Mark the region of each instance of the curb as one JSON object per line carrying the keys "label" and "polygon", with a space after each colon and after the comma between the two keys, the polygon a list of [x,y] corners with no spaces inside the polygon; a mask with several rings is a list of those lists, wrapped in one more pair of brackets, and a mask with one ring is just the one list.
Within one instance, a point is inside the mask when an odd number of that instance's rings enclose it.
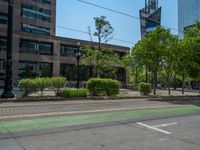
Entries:
{"label": "curb", "polygon": [[155,95],[157,96],[152,95],[150,96],[122,96],[118,97],[114,96],[91,96],[83,98],[84,97],[70,98],[52,97],[34,97],[22,98],[4,99],[0,99],[0,103],[13,102],[36,102],[55,101],[67,101],[86,100],[106,100],[111,100],[128,99],[149,99],[154,98],[158,99],[158,98],[170,100],[174,100],[178,98],[199,98],[200,101],[200,95],[188,95],[170,96],[161,96]]}

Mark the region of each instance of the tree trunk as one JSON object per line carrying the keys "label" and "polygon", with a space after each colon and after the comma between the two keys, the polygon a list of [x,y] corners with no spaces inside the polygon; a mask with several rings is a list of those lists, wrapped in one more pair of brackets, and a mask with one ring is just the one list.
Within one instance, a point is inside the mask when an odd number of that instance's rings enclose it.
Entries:
{"label": "tree trunk", "polygon": [[138,69],[136,67],[135,78],[135,84],[138,85]]}
{"label": "tree trunk", "polygon": [[200,93],[200,80],[199,82],[199,95]]}
{"label": "tree trunk", "polygon": [[183,74],[182,79],[182,93],[184,96],[185,83],[185,76]]}
{"label": "tree trunk", "polygon": [[169,76],[167,76],[167,80],[168,88],[168,95],[171,95],[170,84]]}
{"label": "tree trunk", "polygon": [[154,74],[153,81],[153,94],[156,95],[157,83],[157,71],[156,71],[152,74]]}
{"label": "tree trunk", "polygon": [[176,73],[174,76],[174,84],[173,82],[174,86],[174,90],[176,90],[177,86],[176,88]]}
{"label": "tree trunk", "polygon": [[148,66],[146,64],[146,83],[148,83]]}

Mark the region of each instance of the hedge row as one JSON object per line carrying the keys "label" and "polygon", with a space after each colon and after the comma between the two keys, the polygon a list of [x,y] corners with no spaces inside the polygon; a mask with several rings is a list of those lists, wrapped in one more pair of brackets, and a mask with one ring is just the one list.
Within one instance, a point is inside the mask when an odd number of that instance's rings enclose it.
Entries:
{"label": "hedge row", "polygon": [[31,92],[35,92],[40,91],[42,97],[44,89],[51,89],[55,90],[57,96],[68,97],[87,97],[87,95],[88,93],[93,96],[114,96],[118,94],[119,94],[119,83],[117,80],[107,79],[95,78],[91,78],[87,83],[87,89],[64,89],[62,92],[62,89],[66,87],[67,82],[65,78],[63,77],[54,77],[50,78],[44,78],[26,79],[22,79],[19,83],[19,85],[20,89],[24,90],[24,96],[28,96]]}
{"label": "hedge row", "polygon": [[119,94],[119,82],[115,80],[109,79],[93,78],[91,78],[87,83],[87,88],[90,95],[95,96],[114,96],[118,94]]}
{"label": "hedge row", "polygon": [[29,93],[39,91],[41,92],[41,96],[43,95],[43,91],[48,88],[49,89],[54,89],[57,95],[61,90],[61,89],[65,87],[67,84],[67,82],[65,78],[63,77],[53,77],[51,78],[42,78],[28,79],[24,79],[20,80],[19,85],[20,89],[24,90],[24,96],[28,96],[28,94],[31,94]]}
{"label": "hedge row", "polygon": [[61,96],[66,98],[71,97],[87,97],[87,89],[64,89],[62,95]]}

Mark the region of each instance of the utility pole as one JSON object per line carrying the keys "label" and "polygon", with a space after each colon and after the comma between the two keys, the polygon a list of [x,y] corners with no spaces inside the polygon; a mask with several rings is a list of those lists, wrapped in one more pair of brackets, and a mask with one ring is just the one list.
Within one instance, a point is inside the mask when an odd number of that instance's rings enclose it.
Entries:
{"label": "utility pole", "polygon": [[1,98],[13,98],[15,97],[12,91],[12,61],[12,54],[13,32],[13,0],[8,0],[8,17],[7,34],[7,44],[6,59],[5,76],[4,91],[2,95],[1,94]]}

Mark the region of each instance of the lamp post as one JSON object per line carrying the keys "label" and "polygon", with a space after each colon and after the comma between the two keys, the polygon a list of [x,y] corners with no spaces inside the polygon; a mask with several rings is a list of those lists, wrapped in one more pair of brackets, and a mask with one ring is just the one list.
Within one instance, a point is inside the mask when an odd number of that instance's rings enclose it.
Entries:
{"label": "lamp post", "polygon": [[77,70],[76,74],[77,72],[77,77],[76,88],[79,88],[80,86],[80,59],[82,55],[81,51],[80,50],[80,42],[77,42],[78,48],[78,49],[75,53],[76,58],[77,62]]}
{"label": "lamp post", "polygon": [[13,92],[12,91],[12,87],[13,89],[12,84],[12,52],[13,30],[13,0],[8,0],[8,17],[7,34],[7,43],[6,60],[5,77],[4,90],[3,95],[2,93],[1,98],[13,98],[14,96]]}

